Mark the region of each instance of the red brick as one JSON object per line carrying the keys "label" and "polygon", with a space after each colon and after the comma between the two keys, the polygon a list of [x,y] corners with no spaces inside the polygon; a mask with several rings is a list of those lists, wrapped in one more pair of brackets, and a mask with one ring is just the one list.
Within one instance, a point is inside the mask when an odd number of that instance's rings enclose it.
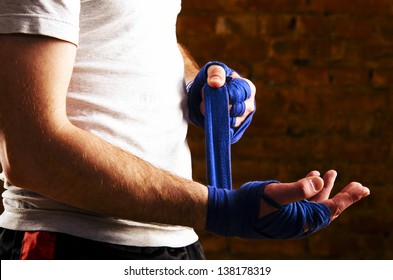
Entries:
{"label": "red brick", "polygon": [[329,84],[329,71],[327,68],[307,67],[300,67],[296,69],[295,70],[295,78],[297,82],[298,85],[305,86],[325,86]]}
{"label": "red brick", "polygon": [[255,37],[257,34],[257,21],[256,16],[252,15],[245,14],[243,15],[225,16],[221,16],[217,17],[215,26],[215,30],[217,35],[240,35],[243,37]]}
{"label": "red brick", "polygon": [[207,34],[212,36],[215,32],[214,26],[215,22],[214,18],[210,16],[195,16],[189,15],[191,16],[179,16],[177,26],[177,30],[178,34],[181,34],[181,36],[203,36]]}
{"label": "red brick", "polygon": [[370,75],[370,70],[366,68],[354,67],[350,66],[352,67],[338,67],[330,69],[330,78],[331,84],[341,86],[366,86],[370,83],[369,79]]}
{"label": "red brick", "polygon": [[338,115],[338,117],[345,115],[349,118],[357,117],[359,115],[374,114],[384,109],[388,102],[389,98],[385,91],[374,91],[364,87],[320,87],[318,88],[310,88],[305,90],[315,93],[320,96],[320,108],[322,112],[328,116],[334,117],[334,115]]}
{"label": "red brick", "polygon": [[227,238],[220,237],[212,234],[206,233],[199,233],[204,250],[206,255],[210,256],[218,253],[222,255],[224,251],[225,252],[230,250],[230,240]]}
{"label": "red brick", "polygon": [[288,66],[284,65],[280,65],[279,63],[269,63],[269,64],[262,62],[255,62],[253,65],[253,73],[252,71],[253,78],[263,80],[265,85],[274,86],[287,85],[292,83],[291,70]]}
{"label": "red brick", "polygon": [[300,36],[306,37],[319,36],[327,37],[331,36],[333,30],[332,25],[331,17],[324,16],[318,15],[307,15],[301,16],[296,18],[296,34]]}
{"label": "red brick", "polygon": [[[252,123],[241,140],[232,147],[233,182],[236,188],[248,181],[254,180],[277,179],[283,182],[294,182],[312,170],[325,171],[332,168],[339,172],[333,194],[352,181],[358,181],[371,188],[371,196],[348,209],[326,229],[300,242],[284,241],[247,241],[234,238],[228,239],[202,235],[202,241],[206,239],[208,257],[228,259],[245,258],[294,259],[298,258],[323,259],[391,258],[392,254],[388,249],[392,241],[389,233],[392,229],[393,212],[390,206],[393,196],[391,167],[393,163],[393,129],[393,104],[391,96],[393,75],[393,25],[391,19],[393,4],[390,0],[360,0],[350,1],[332,0],[310,1],[221,0],[213,1],[189,0],[183,2],[183,8],[178,27],[179,39],[183,40],[201,64],[209,60],[222,60],[234,69],[251,78],[257,87],[257,110]],[[190,145],[193,152],[194,178],[204,182],[206,171],[202,130],[190,130]]]}
{"label": "red brick", "polygon": [[266,14],[258,16],[259,35],[262,36],[275,37],[290,36],[293,34],[294,22],[296,20],[293,16],[287,15],[264,15]]}
{"label": "red brick", "polygon": [[361,39],[370,40],[377,37],[378,35],[377,25],[378,23],[374,17],[370,17],[366,16],[360,17],[337,16],[332,19],[332,30],[334,38],[341,39]]}
{"label": "red brick", "polygon": [[[384,16],[379,16],[375,19],[375,23],[374,23],[377,33],[381,35],[386,41],[391,41],[391,39],[393,35],[393,23],[390,15],[386,15]],[[392,6],[392,14],[393,12],[393,4]]]}
{"label": "red brick", "polygon": [[328,39],[321,39],[293,40],[291,39],[286,41],[282,40],[272,41],[271,44],[271,50],[269,54],[272,59],[289,59],[293,61],[298,60],[308,60],[307,62],[309,63],[314,60],[317,61],[335,61],[344,59],[346,55],[346,45],[344,42],[336,41]]}
{"label": "red brick", "polygon": [[211,12],[234,13],[247,12],[247,13],[259,11],[259,12],[276,14],[279,13],[292,13],[295,11],[304,11],[308,8],[304,1],[296,1],[278,0],[274,1],[258,0],[259,1],[251,0],[217,0],[208,2],[201,0],[188,0],[183,2],[183,9],[190,10],[208,11]]}
{"label": "red brick", "polygon": [[387,12],[390,8],[390,0],[354,0],[350,1],[334,0],[322,0],[320,1],[312,1],[312,9],[318,12],[340,14],[382,14]]}
{"label": "red brick", "polygon": [[372,85],[377,88],[390,88],[393,80],[393,68],[391,69],[380,69],[372,71]]}
{"label": "red brick", "polygon": [[293,240],[289,241],[269,240],[259,241],[251,240],[233,239],[231,243],[231,252],[234,256],[238,256],[251,255],[255,259],[273,259],[277,258],[296,259],[305,259],[305,254],[304,248],[306,245],[307,241],[303,239],[304,240]]}

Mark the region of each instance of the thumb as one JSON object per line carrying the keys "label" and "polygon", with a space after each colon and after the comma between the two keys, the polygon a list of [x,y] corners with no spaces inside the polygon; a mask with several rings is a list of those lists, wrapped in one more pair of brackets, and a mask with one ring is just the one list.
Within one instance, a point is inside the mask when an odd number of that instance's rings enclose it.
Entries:
{"label": "thumb", "polygon": [[223,86],[225,86],[224,85],[226,81],[226,73],[224,68],[218,65],[213,65],[209,67],[207,71],[207,82],[210,87],[215,88],[219,88]]}
{"label": "thumb", "polygon": [[324,185],[324,182],[322,178],[318,176],[310,176],[299,180],[298,182],[288,183],[273,183],[267,186],[264,191],[266,195],[278,203],[282,205],[286,205],[295,202],[310,198],[312,197],[321,191]]}

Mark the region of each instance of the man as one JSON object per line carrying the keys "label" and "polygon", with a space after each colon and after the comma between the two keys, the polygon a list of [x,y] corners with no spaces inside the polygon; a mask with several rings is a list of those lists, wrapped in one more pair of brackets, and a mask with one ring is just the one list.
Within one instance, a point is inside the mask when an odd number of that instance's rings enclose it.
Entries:
{"label": "man", "polygon": [[[214,212],[210,203],[212,196],[207,187],[191,180],[190,156],[186,141],[187,121],[184,88],[184,76],[187,83],[198,73],[184,49],[178,47],[175,29],[176,19],[182,1],[139,0],[107,0],[55,1],[32,0],[28,2],[3,0],[0,4],[0,158],[6,190],[3,195],[5,212],[0,217],[1,235],[1,258],[116,259],[176,259],[180,258],[203,259],[204,255],[193,229],[205,229]],[[317,202],[321,202],[332,213],[331,221],[346,208],[370,192],[358,183],[351,183],[333,198],[328,198],[336,176],[335,171],[329,171],[321,178],[315,170],[297,182],[286,184],[272,183],[265,186],[264,193],[278,204],[284,205],[311,197]],[[221,87],[225,82],[225,74],[219,65],[208,67],[206,82],[213,87]],[[257,196],[259,207],[255,214],[262,218],[278,209]],[[250,114],[256,90],[248,80],[252,93],[245,112],[236,119],[236,127]],[[308,232],[307,220],[303,231]],[[243,79],[233,73],[234,78]]]}

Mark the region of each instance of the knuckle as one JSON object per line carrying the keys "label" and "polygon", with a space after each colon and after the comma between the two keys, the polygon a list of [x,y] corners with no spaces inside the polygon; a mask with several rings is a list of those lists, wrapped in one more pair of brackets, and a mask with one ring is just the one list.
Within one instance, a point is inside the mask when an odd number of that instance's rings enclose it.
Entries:
{"label": "knuckle", "polygon": [[255,107],[254,103],[251,103],[250,105],[246,107],[246,111],[247,115],[255,111]]}
{"label": "knuckle", "polygon": [[340,208],[342,207],[336,206],[337,207],[333,210],[335,211],[331,211],[332,213],[332,214],[331,218],[334,219],[335,219],[342,213],[344,209]]}
{"label": "knuckle", "polygon": [[340,206],[336,201],[332,200],[329,200],[323,203],[328,207],[331,213],[331,217],[330,220],[332,221],[338,217],[343,211],[345,207]]}
{"label": "knuckle", "polygon": [[303,179],[299,181],[299,185],[298,190],[299,196],[303,198],[307,198],[310,192],[310,190],[309,192],[311,185],[310,187],[310,182],[306,180]]}

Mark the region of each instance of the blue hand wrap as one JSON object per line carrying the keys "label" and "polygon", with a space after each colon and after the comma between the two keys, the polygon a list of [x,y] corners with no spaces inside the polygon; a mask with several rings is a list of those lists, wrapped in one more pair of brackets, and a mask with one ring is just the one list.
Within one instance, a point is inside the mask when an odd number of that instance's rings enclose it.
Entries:
{"label": "blue hand wrap", "polygon": [[[241,137],[248,126],[250,125],[254,112],[250,114],[240,127],[234,128],[236,120],[236,117],[243,115],[246,108],[244,101],[250,97],[251,93],[251,89],[248,83],[242,79],[235,79],[229,76],[235,71],[220,62],[209,62],[202,68],[192,83],[189,84],[187,88],[188,96],[189,121],[194,124],[201,127],[202,129],[206,129],[205,122],[205,118],[200,110],[200,105],[202,101],[201,91],[207,85],[207,71],[210,66],[214,65],[218,65],[224,68],[227,77],[226,80],[226,84],[220,90],[226,91],[229,97],[229,102],[232,106],[230,113],[230,122],[229,129],[231,143],[237,142]],[[228,111],[226,107],[226,113]]]}
{"label": "blue hand wrap", "polygon": [[[208,212],[206,226],[207,230],[223,236],[235,236],[250,239],[290,239],[301,238],[309,235],[328,225],[330,218],[330,209],[323,204],[310,202],[305,200],[289,204],[261,219],[258,216],[260,203],[260,199],[265,197],[263,193],[266,186],[277,181],[267,181],[263,182],[250,182],[244,185],[238,190],[229,190],[208,186],[209,193],[208,198]],[[304,232],[306,223],[311,230]]]}
{"label": "blue hand wrap", "polygon": [[[229,76],[235,71],[220,62],[209,62],[203,67],[194,80],[188,87],[188,96],[189,118],[192,123],[201,127],[205,130],[207,167],[207,176],[209,185],[216,186],[226,189],[232,189],[231,172],[230,145],[238,141],[250,124],[255,111],[250,114],[240,127],[234,128],[237,116],[241,116],[244,113],[246,106],[243,102],[251,96],[251,89],[248,83],[241,79],[234,79]],[[207,69],[213,65],[218,65],[224,68],[226,75],[226,82],[224,86],[213,90],[207,84]],[[202,101],[201,93],[203,88],[205,95],[204,104],[206,113],[204,117],[200,110],[200,105]],[[213,91],[217,92],[214,101],[209,97]],[[230,102],[232,106],[229,119],[228,116],[228,106]],[[216,116],[224,116],[223,118]]]}
{"label": "blue hand wrap", "polygon": [[[206,230],[225,236],[236,236],[251,239],[289,239],[305,237],[328,225],[330,220],[331,212],[326,205],[305,200],[289,204],[284,206],[280,205],[264,194],[265,186],[278,181],[251,182],[244,185],[238,190],[232,190],[230,144],[238,141],[251,121],[252,115],[237,129],[233,129],[235,116],[243,115],[245,107],[244,102],[250,95],[250,87],[244,80],[227,77],[226,84],[222,88],[214,89],[206,85],[207,70],[210,65],[221,65],[225,70],[228,76],[234,71],[221,62],[212,62],[205,65],[189,88],[189,97],[188,101],[190,112],[190,121],[204,128],[206,133],[206,139],[208,194],[208,206]],[[261,198],[278,209],[278,210],[261,219],[258,217]],[[200,113],[201,93],[203,87],[204,94],[205,117]],[[228,115],[228,103],[233,104],[231,111]],[[306,224],[310,230],[305,232]]]}

